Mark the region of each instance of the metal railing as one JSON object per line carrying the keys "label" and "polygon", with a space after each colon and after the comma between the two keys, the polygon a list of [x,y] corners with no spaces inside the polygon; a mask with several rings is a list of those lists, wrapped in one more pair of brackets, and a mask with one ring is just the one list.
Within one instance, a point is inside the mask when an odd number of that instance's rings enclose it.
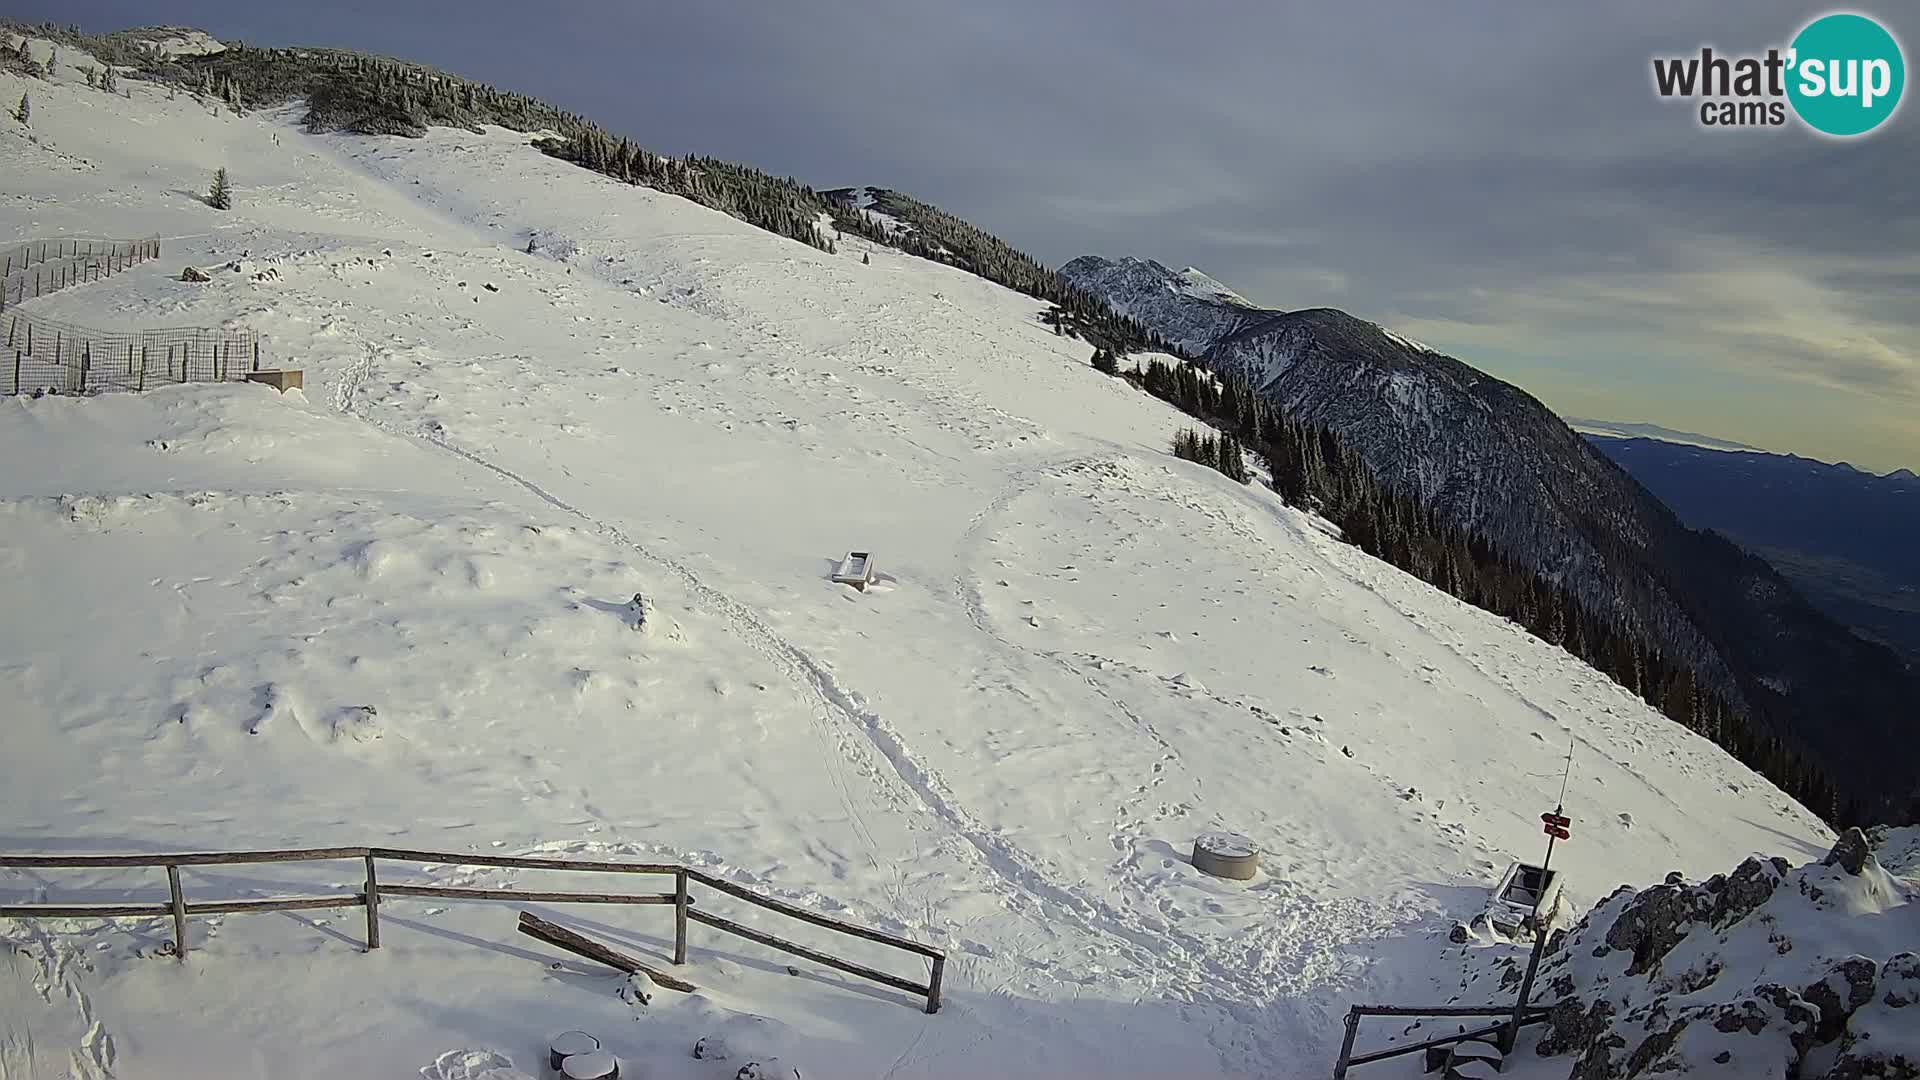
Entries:
{"label": "metal railing", "polygon": [[[940,949],[809,911],[683,865],[478,855],[373,847],[342,847],[256,851],[128,855],[0,855],[0,868],[25,869],[98,868],[164,868],[169,894],[166,903],[0,904],[0,918],[172,917],[175,955],[183,958],[189,950],[188,916],[352,907],[365,908],[367,949],[380,948],[379,907],[383,897],[427,897],[463,900],[516,900],[538,902],[673,906],[675,910],[674,964],[686,963],[688,923],[698,923],[925,999],[925,1012],[936,1013],[940,1007],[945,957]],[[180,867],[357,859],[364,863],[365,883],[362,891],[328,895],[188,901],[180,877]],[[383,861],[583,872],[673,876],[674,891],[660,894],[566,892],[381,883],[377,865]],[[930,959],[929,980],[924,984],[861,965],[694,908],[693,882],[792,919]]]}
{"label": "metal railing", "polygon": [[[1420,1052],[1429,1048],[1508,1034],[1514,1023],[1517,1009],[1513,1005],[1461,1006],[1380,1006],[1354,1005],[1345,1019],[1345,1034],[1341,1050],[1332,1070],[1333,1080],[1344,1080],[1349,1068]],[[1417,1017],[1476,1017],[1499,1016],[1508,1018],[1500,1023],[1408,1044],[1399,1045],[1355,1055],[1353,1051],[1361,1019],[1366,1016]],[[1542,1006],[1528,1006],[1518,1011],[1519,1027],[1544,1022],[1550,1010]]]}

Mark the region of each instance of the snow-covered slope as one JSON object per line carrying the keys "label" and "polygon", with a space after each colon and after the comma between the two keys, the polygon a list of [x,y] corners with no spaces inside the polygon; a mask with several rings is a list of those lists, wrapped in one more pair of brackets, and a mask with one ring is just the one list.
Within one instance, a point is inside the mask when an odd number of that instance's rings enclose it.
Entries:
{"label": "snow-covered slope", "polygon": [[[1509,858],[1532,855],[1571,741],[1578,839],[1561,860],[1578,903],[1679,867],[1702,874],[1756,850],[1804,859],[1831,840],[1818,821],[1727,756],[1555,649],[1359,554],[1271,496],[1165,454],[1178,415],[1087,366],[1083,349],[1040,326],[1038,303],[961,272],[847,238],[833,256],[541,155],[512,133],[433,130],[422,140],[302,134],[297,110],[240,117],[129,80],[130,99],[92,93],[65,68],[58,86],[33,83],[35,142],[0,128],[0,231],[166,237],[162,261],[31,303],[51,318],[119,326],[238,323],[270,334],[274,355],[306,369],[306,393],[193,385],[112,398],[0,400],[0,702],[0,846],[11,851],[117,851],[345,844],[679,859],[799,903],[948,949],[946,1008],[929,1018],[897,995],[697,929],[688,976],[702,992],[631,1005],[617,982],[523,945],[504,904],[388,901],[384,948],[361,954],[355,912],[204,918],[186,962],[161,958],[162,921],[0,923],[18,954],[0,969],[0,1076],[478,1076],[538,1075],[544,1038],[567,1027],[594,1030],[642,1076],[722,1078],[735,1067],[689,1056],[694,1038],[766,1015],[808,1076],[1317,1076],[1331,1059],[1345,1005],[1426,985],[1444,928],[1475,910]],[[354,867],[189,871],[196,898],[336,890]],[[164,896],[147,874],[0,872],[0,897]],[[1263,847],[1265,871],[1245,885],[1202,877],[1185,860],[1194,836],[1224,827]],[[670,924],[654,909],[596,909],[588,925],[654,957]],[[827,580],[847,549],[872,550],[881,578],[863,594]],[[416,880],[539,887],[532,872],[423,868]],[[241,259],[278,272],[182,283],[177,267]],[[220,163],[232,170],[235,207],[222,215],[193,198]],[[806,940],[920,978],[882,950]],[[624,606],[638,592],[655,605],[649,632],[631,630]]]}
{"label": "snow-covered slope", "polygon": [[[1816,768],[1825,782],[1875,815],[1902,810],[1920,781],[1920,760],[1881,754],[1877,747],[1905,736],[1911,700],[1920,696],[1920,683],[1894,652],[1869,645],[1809,603],[1775,568],[1716,535],[1691,531],[1663,504],[1524,390],[1369,321],[1335,309],[1249,310],[1184,293],[1184,280],[1156,263],[1084,256],[1061,267],[1061,278],[1112,302],[1222,375],[1241,377],[1292,420],[1328,429],[1383,484],[1417,501],[1447,525],[1484,540],[1545,581],[1568,590],[1584,609],[1667,661],[1690,670],[1739,716],[1740,731],[1776,733],[1791,754]],[[1777,778],[1797,774],[1775,765]]]}

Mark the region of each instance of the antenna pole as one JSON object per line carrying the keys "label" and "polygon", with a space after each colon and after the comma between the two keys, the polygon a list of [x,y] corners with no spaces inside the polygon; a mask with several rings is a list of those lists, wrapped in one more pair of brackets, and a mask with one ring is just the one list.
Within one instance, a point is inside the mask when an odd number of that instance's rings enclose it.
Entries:
{"label": "antenna pole", "polygon": [[[1539,922],[1539,908],[1545,896],[1556,837],[1550,826],[1548,833],[1549,839],[1541,870],[1540,887],[1536,890],[1533,909],[1528,921],[1535,935],[1535,940],[1510,1023],[1500,1034],[1500,1048],[1503,1054],[1511,1053],[1515,1045],[1547,939],[1545,929]],[[1564,801],[1569,784],[1574,741],[1570,738],[1562,788],[1553,814],[1560,817],[1564,812]]]}

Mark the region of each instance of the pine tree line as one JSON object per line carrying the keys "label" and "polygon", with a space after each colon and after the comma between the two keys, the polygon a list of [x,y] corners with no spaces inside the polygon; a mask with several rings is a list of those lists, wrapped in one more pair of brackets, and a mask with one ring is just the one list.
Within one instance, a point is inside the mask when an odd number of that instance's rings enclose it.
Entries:
{"label": "pine tree line", "polygon": [[[199,56],[166,56],[150,44],[124,35],[86,35],[71,27],[42,26],[34,32],[68,41],[145,79],[162,82],[239,111],[303,99],[309,104],[304,126],[311,132],[343,131],[417,137],[434,125],[476,130],[487,124],[516,131],[553,133],[534,142],[542,151],[624,182],[647,186],[700,203],[772,232],[832,251],[832,241],[818,226],[832,211],[824,197],[792,178],[778,178],[746,166],[707,157],[668,158],[651,153],[625,137],[617,137],[583,117],[533,98],[416,64],[344,50],[261,48],[231,42],[224,51]],[[98,75],[111,88],[115,75],[110,67]]]}
{"label": "pine tree line", "polygon": [[1190,428],[1176,433],[1171,443],[1171,451],[1178,457],[1207,466],[1240,483],[1247,483],[1251,477],[1245,464],[1239,439],[1234,434],[1225,432],[1203,434]]}
{"label": "pine tree line", "polygon": [[[1358,453],[1349,450],[1332,430],[1289,419],[1243,379],[1222,380],[1191,362],[1172,364],[1155,360],[1121,375],[1216,430],[1211,435],[1185,429],[1174,437],[1173,453],[1245,480],[1238,448],[1243,444],[1263,459],[1275,491],[1289,504],[1314,511],[1338,527],[1346,541],[1463,601],[1517,623],[1537,637],[1576,656],[1675,721],[1708,738],[1836,827],[1863,823],[1866,807],[1840,790],[1820,766],[1725,695],[1707,686],[1689,665],[1673,662],[1619,623],[1596,616],[1573,593],[1505,555],[1486,540],[1443,522],[1415,500],[1379,484]],[[1920,803],[1907,811],[1920,816]]]}
{"label": "pine tree line", "polygon": [[534,143],[544,152],[619,180],[684,197],[770,231],[831,252],[835,247],[820,222],[911,254],[953,265],[1053,305],[1046,317],[1055,331],[1119,352],[1178,351],[1138,322],[1113,312],[1103,299],[1064,282],[1046,265],[956,216],[896,192],[877,192],[881,210],[912,226],[894,236],[843,200],[831,199],[790,177],[780,178],[740,164],[704,157],[668,158],[650,152],[580,116],[535,99],[417,64],[339,49],[258,48],[234,41],[221,51],[201,56],[168,56],[138,31],[92,36],[72,26],[43,24],[21,30],[85,50],[104,63],[242,111],[303,98],[308,101],[307,130],[419,136],[430,126],[476,128],[485,124],[525,132],[552,132]]}

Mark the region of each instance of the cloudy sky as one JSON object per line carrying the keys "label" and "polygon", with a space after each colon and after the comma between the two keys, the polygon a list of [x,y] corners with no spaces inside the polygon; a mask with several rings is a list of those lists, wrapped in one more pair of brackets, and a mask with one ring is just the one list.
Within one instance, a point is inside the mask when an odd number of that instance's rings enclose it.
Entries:
{"label": "cloudy sky", "polygon": [[[104,29],[171,21],[258,43],[350,46],[401,55],[553,100],[661,151],[730,157],[822,186],[894,186],[946,207],[1055,265],[1081,253],[1132,254],[1203,268],[1257,302],[1276,307],[1337,306],[1393,327],[1521,385],[1566,415],[1655,423],[1884,471],[1920,463],[1920,107],[1912,103],[1869,138],[1837,143],[1800,128],[1702,131],[1690,106],[1654,98],[1650,57],[1780,46],[1823,7],[1763,0],[1688,5],[1380,2],[1318,5],[1112,0],[846,0],[678,3],[349,0],[293,5],[270,0],[13,0],[10,14]],[[1901,35],[1911,61],[1920,42],[1920,9],[1884,2],[1857,7]]]}

